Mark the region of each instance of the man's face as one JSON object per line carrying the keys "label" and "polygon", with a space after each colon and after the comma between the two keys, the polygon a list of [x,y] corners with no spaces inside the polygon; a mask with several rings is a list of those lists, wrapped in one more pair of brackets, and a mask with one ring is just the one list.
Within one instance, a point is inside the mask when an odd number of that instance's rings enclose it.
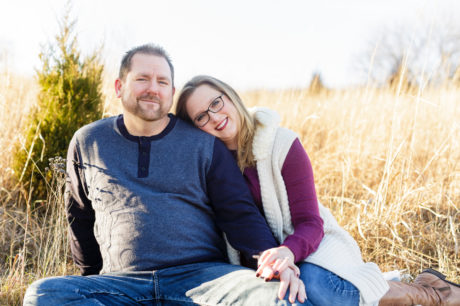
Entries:
{"label": "man's face", "polygon": [[164,118],[168,113],[172,105],[173,97],[175,89],[172,87],[171,73],[168,63],[163,57],[152,55],[138,53],[133,56],[131,64],[131,68],[123,80],[117,79],[115,85],[117,96],[121,99],[124,110],[132,115],[145,121],[156,121]]}

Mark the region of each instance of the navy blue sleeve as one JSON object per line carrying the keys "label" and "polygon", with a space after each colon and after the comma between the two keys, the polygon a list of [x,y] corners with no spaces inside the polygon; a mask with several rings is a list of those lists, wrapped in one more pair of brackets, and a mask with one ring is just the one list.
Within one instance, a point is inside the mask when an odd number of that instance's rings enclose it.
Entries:
{"label": "navy blue sleeve", "polygon": [[77,143],[74,137],[70,143],[67,158],[67,178],[66,185],[65,202],[67,217],[69,224],[69,234],[72,256],[75,263],[80,269],[82,275],[98,274],[102,267],[102,259],[98,243],[95,238],[93,229],[95,220],[95,214],[90,201],[87,196],[87,190],[83,174],[83,166],[78,149]]}
{"label": "navy blue sleeve", "polygon": [[213,158],[211,166],[207,175],[207,181],[208,193],[216,215],[217,223],[220,228],[226,235],[229,242],[233,247],[241,252],[249,262],[253,262],[252,256],[270,248],[278,246],[265,220],[254,203],[248,187],[238,167],[234,158],[230,152],[220,140],[216,139],[214,146]]}

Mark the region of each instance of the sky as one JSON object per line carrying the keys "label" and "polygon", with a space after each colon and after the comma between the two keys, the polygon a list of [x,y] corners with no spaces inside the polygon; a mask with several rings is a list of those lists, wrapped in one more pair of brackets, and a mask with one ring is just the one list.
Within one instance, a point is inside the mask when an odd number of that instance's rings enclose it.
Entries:
{"label": "sky", "polygon": [[[460,1],[454,0],[243,0],[222,1],[218,0],[133,0],[129,1],[107,0],[79,0],[73,2],[71,16],[77,19],[76,29],[79,45],[83,54],[89,53],[103,43],[103,56],[106,71],[115,77],[123,53],[135,46],[147,43],[156,43],[162,45],[172,58],[176,73],[176,83],[178,88],[196,74],[208,74],[219,78],[238,89],[277,89],[308,86],[313,73],[320,73],[325,84],[330,87],[345,87],[363,82],[363,72],[355,67],[358,60],[367,57],[366,52],[383,30],[416,23],[436,23],[448,19],[460,19]],[[43,45],[53,40],[58,31],[58,20],[63,15],[65,0],[0,0],[0,66],[20,74],[34,75],[34,69],[41,67],[38,55]]]}

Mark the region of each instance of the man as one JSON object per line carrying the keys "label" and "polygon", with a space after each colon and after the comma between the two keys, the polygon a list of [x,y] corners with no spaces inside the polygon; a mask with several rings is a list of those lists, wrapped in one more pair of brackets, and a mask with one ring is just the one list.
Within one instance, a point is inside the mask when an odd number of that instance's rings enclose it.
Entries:
{"label": "man", "polygon": [[278,282],[265,283],[254,275],[254,271],[226,263],[225,241],[222,236],[222,230],[230,243],[250,262],[252,256],[277,245],[265,221],[252,202],[250,193],[230,153],[220,141],[169,114],[174,94],[174,71],[170,59],[161,47],[145,45],[131,50],[124,56],[115,88],[123,106],[123,115],[104,119],[85,126],[76,132],[69,146],[67,167],[68,177],[66,204],[70,226],[70,242],[74,260],[84,276],[71,276],[48,278],[36,282],[28,289],[23,304],[46,305],[72,303],[93,305],[140,304],[207,304],[268,305],[287,302],[277,300]]}

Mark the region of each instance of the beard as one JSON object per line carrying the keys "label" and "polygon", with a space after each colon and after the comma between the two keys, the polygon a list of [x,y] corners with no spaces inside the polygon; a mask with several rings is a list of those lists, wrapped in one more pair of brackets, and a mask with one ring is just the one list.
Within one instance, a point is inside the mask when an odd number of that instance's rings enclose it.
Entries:
{"label": "beard", "polygon": [[[146,94],[135,98],[125,97],[122,101],[123,106],[125,110],[137,117],[145,121],[151,122],[152,121],[156,121],[164,118],[168,113],[172,104],[172,101],[168,103],[162,100],[156,96]],[[148,104],[142,101],[149,101],[154,103]]]}

